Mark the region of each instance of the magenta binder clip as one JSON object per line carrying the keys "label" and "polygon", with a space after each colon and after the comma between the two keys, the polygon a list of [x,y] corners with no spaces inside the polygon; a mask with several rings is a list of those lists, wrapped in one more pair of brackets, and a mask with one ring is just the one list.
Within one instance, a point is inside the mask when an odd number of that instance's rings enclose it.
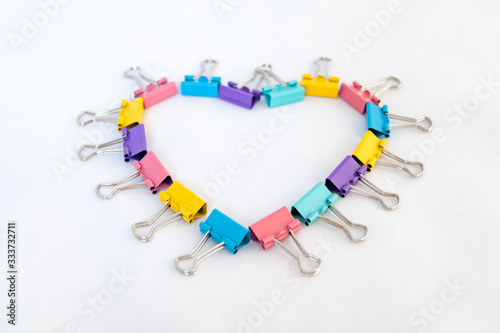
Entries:
{"label": "magenta binder clip", "polygon": [[[363,86],[356,81],[351,85],[342,82],[339,95],[344,100],[360,113],[363,114],[367,111],[365,108],[367,103],[373,103],[379,106],[380,100],[377,96],[379,96],[386,91],[390,89],[397,89],[401,87],[401,83],[400,80],[393,76],[389,76],[389,77],[382,81],[377,83],[366,86]],[[370,93],[370,89],[378,88],[379,87],[383,87],[376,91],[377,97],[374,93]],[[398,83],[396,84],[386,84],[391,81]]]}
{"label": "magenta binder clip", "polygon": [[[78,157],[84,162],[97,155],[108,154],[123,153],[125,162],[129,162],[131,160],[140,160],[146,155],[147,151],[144,124],[140,124],[127,130],[126,126],[122,128],[122,136],[119,138],[102,144],[94,145],[86,144],[81,146],[78,150]],[[123,143],[123,148],[102,149],[119,143]],[[95,150],[89,154],[85,155],[82,153],[86,149]]]}
{"label": "magenta binder clip", "polygon": [[[351,191],[377,201],[387,210],[391,211],[400,206],[400,198],[398,194],[387,192],[382,190],[371,182],[366,179],[365,176],[367,169],[366,165],[362,165],[360,166],[352,156],[348,155],[335,169],[328,177],[325,182],[326,187],[333,193],[336,193],[342,197],[347,196]],[[388,205],[382,197],[394,198],[395,202],[395,205]],[[368,190],[356,186],[360,180],[368,189]]]}
{"label": "magenta binder clip", "polygon": [[[136,171],[130,175],[118,181],[111,183],[99,183],[96,188],[96,194],[103,199],[110,199],[112,198],[121,191],[126,190],[147,187],[155,195],[159,190],[167,188],[173,183],[171,176],[153,152],[149,151],[140,161],[134,161],[133,164],[136,169]],[[120,187],[114,189],[107,195],[101,194],[101,187],[105,186],[110,187],[116,187],[125,183],[139,176],[144,180],[138,183],[133,184]]]}
{"label": "magenta binder clip", "polygon": [[[301,272],[304,276],[311,276],[315,275],[320,271],[322,262],[320,258],[306,251],[298,241],[294,234],[301,229],[299,220],[295,219],[291,214],[286,207],[282,207],[282,208],[273,213],[250,226],[251,239],[254,241],[259,242],[264,250],[269,248],[275,244],[282,249],[288,254],[294,258],[298,264]],[[304,267],[301,262],[301,258],[297,256],[280,241],[285,239],[289,234],[301,253],[306,259],[316,263],[316,268],[312,270],[309,270]]]}
{"label": "magenta binder clip", "polygon": [[[157,81],[144,74],[142,70],[136,66],[130,68],[123,73],[126,77],[134,79],[140,88],[134,91],[135,98],[142,97],[144,101],[144,107],[148,108],[160,102],[177,94],[176,86],[174,82],[167,82],[167,78],[162,78]],[[137,72],[137,75],[132,75],[131,72]],[[148,82],[149,84],[145,86],[143,82]]]}

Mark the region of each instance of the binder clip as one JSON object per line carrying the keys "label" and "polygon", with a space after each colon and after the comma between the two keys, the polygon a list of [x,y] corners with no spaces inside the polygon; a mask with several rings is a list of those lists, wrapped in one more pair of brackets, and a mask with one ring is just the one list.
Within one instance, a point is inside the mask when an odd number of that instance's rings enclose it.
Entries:
{"label": "binder clip", "polygon": [[302,101],[304,98],[305,88],[297,85],[297,81],[295,80],[290,81],[286,82],[276,75],[272,70],[272,66],[268,64],[264,64],[259,66],[258,70],[262,72],[269,83],[270,83],[270,78],[273,78],[278,83],[273,87],[272,85],[266,86],[262,88],[262,94],[265,98],[269,107],[275,107],[295,102]]}
{"label": "binder clip", "polygon": [[[367,170],[370,171],[382,154],[398,162],[399,164],[385,162],[380,160],[378,164],[398,169],[403,171],[412,177],[417,178],[424,174],[424,167],[423,163],[414,161],[408,161],[386,150],[385,147],[387,140],[380,140],[372,131],[368,130],[357,147],[352,156],[360,165],[363,164],[367,166]],[[408,165],[417,165],[421,169],[421,173],[415,173],[408,169]]]}
{"label": "binder clip", "polygon": [[[377,105],[380,103],[380,99],[376,97],[381,95],[386,91],[390,89],[397,89],[401,87],[401,83],[400,80],[393,76],[389,76],[389,77],[382,81],[368,86],[363,86],[356,81],[351,85],[344,83],[341,84],[341,87],[339,92],[339,96],[343,99],[361,114],[364,114],[366,110],[365,109],[367,103],[372,103]],[[373,93],[372,95],[369,90],[372,89],[377,88],[382,87],[376,92],[377,96]],[[397,82],[392,85],[387,84],[391,81]]]}
{"label": "binder clip", "polygon": [[[118,181],[111,183],[101,183],[96,186],[96,194],[103,199],[110,199],[117,195],[120,191],[146,187],[155,195],[158,191],[158,190],[168,188],[172,183],[172,179],[169,173],[161,163],[154,153],[150,151],[139,161],[134,161],[133,164],[136,169],[136,171],[130,175]],[[120,187],[114,189],[107,195],[101,194],[101,189],[103,186],[110,187],[116,187],[125,183],[139,176],[144,180],[138,183],[133,184]]]}
{"label": "binder clip", "polygon": [[[143,99],[145,109],[150,107],[177,94],[176,86],[174,82],[168,82],[165,77],[157,81],[144,74],[142,70],[136,66],[128,69],[124,72],[124,75],[129,78],[131,78],[136,81],[136,82],[140,88],[134,91],[135,98],[142,97]],[[137,72],[137,75],[132,75],[131,72]],[[143,82],[148,82],[149,84],[145,86]]]}
{"label": "binder clip", "polygon": [[[260,100],[262,93],[259,89],[259,87],[265,77],[263,71],[258,67],[254,72],[253,77],[246,81],[242,83],[238,84],[229,80],[228,86],[220,85],[219,90],[219,98],[234,104],[244,107],[248,109],[252,109],[255,104]],[[259,79],[256,84],[254,90],[247,85],[259,77]]]}
{"label": "binder clip", "polygon": [[[416,118],[412,118],[388,113],[388,108],[386,104],[382,107],[372,103],[366,103],[366,113],[368,125],[368,129],[372,131],[375,135],[389,137],[390,135],[390,129],[395,128],[415,128],[425,132],[430,132],[433,128],[432,120],[428,116],[423,116]],[[389,119],[401,120],[408,123],[390,124]],[[421,123],[427,121],[430,125],[427,127],[422,126]]]}
{"label": "binder clip", "polygon": [[[318,220],[328,223],[342,230],[350,241],[355,243],[365,240],[368,235],[368,228],[364,225],[354,223],[349,220],[337,209],[334,206],[338,199],[338,195],[330,192],[330,190],[321,182],[315,186],[291,207],[291,214],[297,219],[301,220],[308,226],[315,221]],[[364,231],[364,235],[360,238],[354,238],[349,230],[344,226],[322,215],[328,210],[329,210],[348,226],[352,228],[361,229]]]}
{"label": "binder clip", "polygon": [[[215,253],[224,248],[233,254],[236,254],[239,248],[249,243],[250,241],[250,231],[215,208],[205,222],[200,222],[200,232],[204,234],[203,238],[201,240],[192,251],[185,255],[177,257],[173,260],[179,272],[187,276],[190,276],[196,274],[198,266],[203,260]],[[192,270],[186,270],[181,268],[179,264],[181,261],[190,259],[197,255],[206,242],[210,237],[218,244],[208,250],[195,259],[194,265]]]}
{"label": "binder clip", "polygon": [[[113,122],[117,121],[116,119],[107,117],[118,114],[118,130],[121,131],[123,127],[127,127],[129,129],[141,123],[144,107],[143,97],[138,97],[128,102],[124,98],[120,107],[104,111],[98,112],[84,111],[79,114],[77,118],[77,122],[81,127],[96,122]],[[83,121],[81,117],[89,115],[90,119]]]}
{"label": "binder clip", "polygon": [[[337,194],[344,198],[351,192],[356,193],[374,200],[378,201],[386,210],[391,211],[400,206],[400,198],[398,194],[387,192],[381,189],[365,178],[367,169],[366,165],[359,165],[357,161],[352,156],[348,155],[334,170],[328,177],[325,182],[325,184],[329,191]],[[394,198],[395,204],[392,205],[388,204],[383,198]],[[360,182],[366,186],[368,190],[355,186]]]}
{"label": "binder clip", "polygon": [[[218,95],[219,86],[221,81],[221,77],[213,77],[212,74],[213,70],[218,64],[217,60],[208,59],[201,62],[202,69],[196,76],[188,75],[185,76],[185,81],[181,82],[181,94],[184,95],[196,96],[213,97],[217,97]],[[210,68],[208,71],[208,76],[202,76],[206,69],[210,64]]]}
{"label": "binder clip", "polygon": [[[164,204],[153,216],[146,221],[133,224],[132,227],[132,231],[135,237],[144,242],[148,242],[152,240],[157,230],[179,219],[183,218],[186,222],[191,223],[197,218],[206,215],[207,211],[207,203],[192,192],[179,182],[175,181],[168,189],[159,193],[160,199]],[[170,207],[175,213],[166,218],[157,222],[161,215],[169,209]],[[137,233],[137,229],[143,228],[152,226],[149,233],[146,235],[141,235]]]}
{"label": "binder clip", "polygon": [[[327,70],[328,66],[332,63],[331,59],[326,57],[319,57],[314,60],[317,67],[314,74],[303,74],[303,78],[301,82],[301,86],[305,87],[305,95],[310,95],[336,98],[338,94],[338,90],[339,78],[329,76]],[[321,70],[322,66],[324,71],[324,76],[318,74]]]}
{"label": "binder clip", "polygon": [[[137,160],[141,160],[146,155],[147,151],[144,124],[140,124],[128,130],[126,127],[122,128],[122,136],[119,138],[102,144],[94,145],[86,144],[81,146],[78,150],[78,157],[84,162],[97,155],[106,154],[123,153],[125,162],[129,162],[130,159]],[[105,149],[101,149],[118,144],[119,143],[123,143],[123,148]],[[87,155],[83,155],[83,149],[91,149],[95,151]]]}
{"label": "binder clip", "polygon": [[[295,219],[291,214],[286,207],[282,207],[282,208],[273,213],[250,226],[251,238],[254,241],[259,242],[264,250],[269,248],[275,244],[288,254],[298,263],[301,273],[305,276],[311,276],[315,275],[320,271],[322,263],[320,258],[306,251],[298,241],[295,236],[295,232],[298,232],[301,228],[299,220]],[[316,263],[316,268],[311,270],[306,269],[301,263],[301,259],[282,243],[281,241],[289,235],[289,233],[297,247],[301,253],[306,259]]]}

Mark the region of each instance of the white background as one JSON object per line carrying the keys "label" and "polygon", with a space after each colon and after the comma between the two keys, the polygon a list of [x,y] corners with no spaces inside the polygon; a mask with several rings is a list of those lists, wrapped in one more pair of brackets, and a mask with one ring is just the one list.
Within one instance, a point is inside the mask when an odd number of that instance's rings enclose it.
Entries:
{"label": "white background", "polygon": [[[60,6],[48,22],[16,48],[9,40],[15,34],[21,36],[25,18],[30,21],[43,9],[36,0],[3,3],[1,14],[2,116],[1,231],[1,268],[6,270],[6,225],[11,220],[18,222],[18,326],[6,325],[7,281],[0,282],[1,332],[27,332],[275,332],[491,332],[498,331],[500,229],[496,215],[499,183],[496,170],[500,157],[497,139],[500,70],[498,4],[493,1],[402,1],[387,26],[371,32],[370,42],[355,41],[357,30],[377,29],[372,12],[387,9],[389,1],[233,1],[225,13],[215,9],[213,0],[117,2],[73,1]],[[400,78],[405,87],[381,96],[393,113],[410,116],[428,115],[433,119],[440,138],[411,129],[393,131],[386,148],[404,157],[423,156],[427,171],[422,178],[412,179],[394,170],[377,167],[367,177],[383,188],[401,193],[401,208],[388,213],[375,202],[353,194],[337,203],[337,208],[353,221],[370,226],[370,236],[365,242],[352,245],[338,229],[318,222],[296,234],[306,248],[324,257],[323,270],[313,278],[301,278],[296,263],[276,246],[264,252],[254,241],[234,255],[222,250],[202,263],[196,276],[187,278],[176,271],[172,258],[190,251],[201,238],[197,223],[176,222],[161,230],[151,243],[141,243],[131,235],[130,224],[149,218],[162,204],[145,189],[123,192],[111,200],[102,200],[93,193],[97,182],[118,180],[135,170],[118,155],[99,156],[83,164],[74,160],[76,147],[90,138],[104,142],[116,138],[119,133],[94,124],[81,129],[74,121],[80,110],[99,110],[119,104],[120,98],[130,98],[136,82],[124,78],[122,72],[132,65],[140,65],[157,77],[166,76],[179,84],[185,74],[197,74],[200,60],[210,57],[220,61],[216,74],[227,80],[241,81],[249,77],[256,66],[268,61],[286,81],[314,71],[312,58],[327,55],[335,61],[329,72],[344,82],[373,83],[391,74]],[[246,227],[285,205],[289,207],[319,181],[323,180],[347,154],[351,154],[366,130],[365,119],[342,100],[309,96],[285,109],[294,119],[250,161],[237,150],[249,137],[258,135],[283,108],[269,109],[263,101],[250,111],[213,98],[189,97],[178,95],[144,112],[148,144],[175,178],[209,201],[209,211],[216,207]],[[213,198],[208,198],[203,187],[233,159],[239,162],[240,172]],[[357,45],[359,52],[345,57],[340,45]],[[113,277],[123,271],[134,279],[121,284]],[[489,79],[497,83],[490,91],[481,83]],[[463,114],[453,112],[454,106],[465,105]],[[272,295],[280,295],[278,304],[270,305]],[[91,306],[92,299],[97,299],[96,311]],[[459,283],[461,290],[449,289]]]}

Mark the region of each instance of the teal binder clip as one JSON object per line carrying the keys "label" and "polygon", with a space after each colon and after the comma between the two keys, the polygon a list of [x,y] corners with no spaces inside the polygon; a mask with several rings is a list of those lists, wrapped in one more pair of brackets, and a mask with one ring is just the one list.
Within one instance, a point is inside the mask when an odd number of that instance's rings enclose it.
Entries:
{"label": "teal binder clip", "polygon": [[[304,222],[308,226],[317,220],[323,221],[341,229],[346,235],[351,242],[360,242],[366,239],[368,235],[368,229],[365,225],[355,224],[349,220],[334,207],[339,195],[330,192],[330,190],[321,182],[315,186],[291,207],[291,214],[296,218]],[[354,238],[349,230],[343,225],[323,216],[328,209],[335,214],[339,219],[351,228],[361,229],[365,232],[362,238]]]}
{"label": "teal binder clip", "polygon": [[[196,76],[188,75],[185,76],[185,81],[181,82],[181,94],[184,95],[194,96],[213,97],[218,97],[218,92],[221,81],[221,77],[213,77],[212,74],[213,70],[218,64],[217,60],[208,59],[201,62],[202,69]],[[201,75],[206,71],[208,66],[210,66],[207,77]]]}
{"label": "teal binder clip", "polygon": [[[224,248],[234,255],[237,252],[239,248],[249,243],[250,241],[250,231],[215,208],[206,221],[200,223],[200,231],[205,234],[202,239],[189,254],[188,254],[175,258],[174,262],[179,272],[187,276],[196,274],[199,263],[211,255]],[[189,270],[182,269],[179,265],[180,261],[191,259],[197,254],[210,237],[218,244],[199,256],[195,261],[193,269]]]}
{"label": "teal binder clip", "polygon": [[[416,118],[412,118],[389,113],[387,105],[383,105],[382,107],[372,103],[366,103],[366,113],[368,125],[368,129],[373,132],[377,136],[384,136],[388,138],[390,135],[390,130],[393,128],[415,128],[425,132],[430,132],[433,128],[432,120],[428,116],[423,116]],[[390,119],[404,121],[405,123],[390,124]],[[427,127],[421,124],[427,121]]]}
{"label": "teal binder clip", "polygon": [[300,101],[304,99],[305,92],[305,88],[297,84],[296,80],[286,82],[276,75],[272,70],[272,66],[268,64],[264,64],[258,67],[262,72],[270,85],[270,78],[273,78],[278,84],[273,87],[272,85],[266,86],[262,88],[262,94],[265,98],[269,107],[275,107]]}

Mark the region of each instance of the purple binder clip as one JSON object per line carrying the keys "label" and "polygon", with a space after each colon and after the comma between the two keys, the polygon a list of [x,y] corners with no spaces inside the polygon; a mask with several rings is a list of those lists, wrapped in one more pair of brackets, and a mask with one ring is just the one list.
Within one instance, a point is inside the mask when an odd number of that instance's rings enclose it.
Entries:
{"label": "purple binder clip", "polygon": [[[122,127],[122,137],[102,144],[92,145],[86,144],[79,147],[78,154],[79,158],[84,162],[97,155],[106,154],[123,153],[125,162],[129,162],[131,160],[141,160],[147,153],[147,149],[144,125],[140,124],[129,129],[126,127]],[[106,149],[102,149],[122,142],[123,142],[123,148]],[[84,149],[91,149],[95,151],[87,155],[83,155]]]}
{"label": "purple binder clip", "polygon": [[[382,190],[371,182],[366,179],[365,176],[367,168],[364,164],[360,166],[352,156],[348,155],[335,169],[328,177],[325,182],[326,187],[333,193],[336,193],[343,197],[347,196],[351,191],[377,201],[387,210],[393,210],[397,208],[401,202],[398,194],[387,192]],[[396,203],[393,205],[388,205],[383,199],[383,197],[391,197],[395,199]],[[357,187],[358,182],[363,183],[369,190]]]}
{"label": "purple binder clip", "polygon": [[[144,102],[144,108],[148,108],[160,102],[177,94],[175,82],[168,82],[166,78],[162,78],[159,80],[155,80],[144,74],[139,67],[135,66],[130,68],[123,73],[126,77],[134,79],[140,88],[134,91],[134,98],[142,97]],[[138,71],[138,75],[133,75],[130,73],[134,71]],[[144,84],[144,82],[150,83],[146,86]],[[142,78],[142,81],[138,78]]]}
{"label": "purple binder clip", "polygon": [[238,85],[236,82],[229,81],[227,86],[220,85],[219,90],[219,98],[234,104],[244,107],[248,109],[252,109],[255,104],[259,101],[262,94],[262,92],[256,89],[252,89],[245,86],[246,83]]}
{"label": "purple binder clip", "polygon": [[[243,83],[237,84],[235,82],[229,81],[227,86],[220,85],[219,90],[219,98],[234,104],[250,109],[260,100],[262,93],[259,89],[259,87],[265,77],[265,75],[261,69],[260,65],[254,72],[253,77]],[[248,84],[257,79],[259,76],[259,78],[254,88],[249,87]]]}

